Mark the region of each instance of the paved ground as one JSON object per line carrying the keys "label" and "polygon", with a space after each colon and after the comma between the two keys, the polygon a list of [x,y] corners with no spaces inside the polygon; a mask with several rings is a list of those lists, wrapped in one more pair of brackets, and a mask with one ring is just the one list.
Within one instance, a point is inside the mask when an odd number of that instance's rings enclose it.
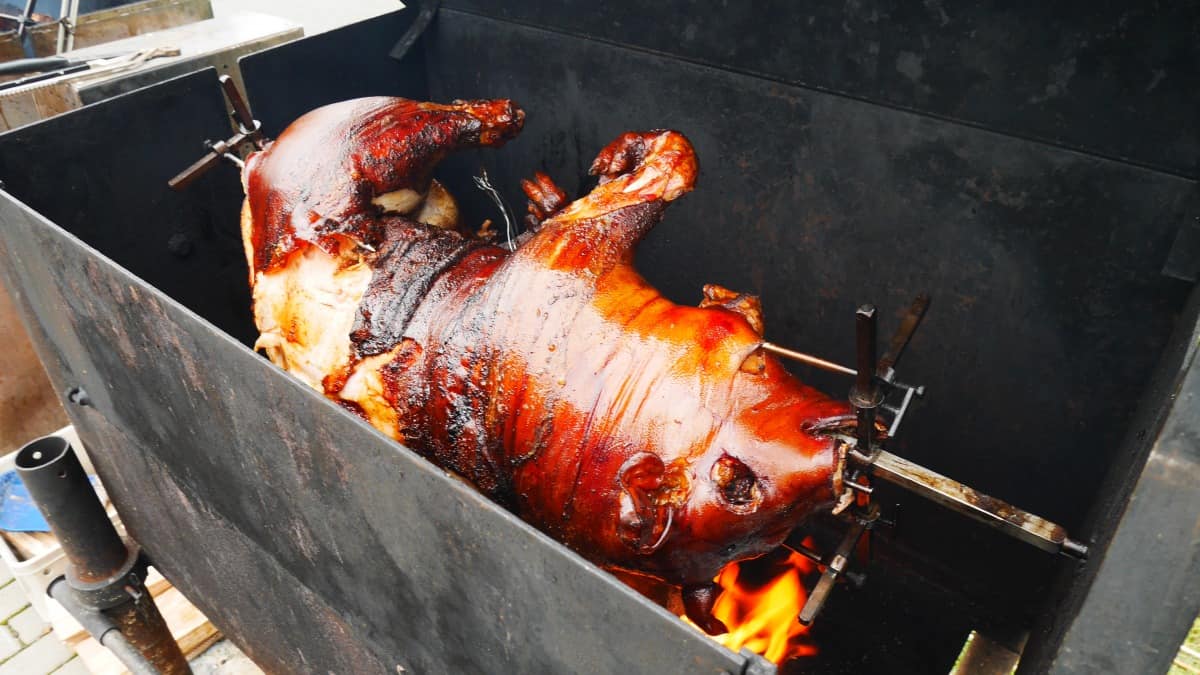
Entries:
{"label": "paved ground", "polygon": [[12,577],[6,565],[0,563],[0,647],[0,675],[40,675],[51,673],[58,675],[84,675],[88,672],[70,648],[63,644],[50,632],[50,628],[35,612],[23,590]]}
{"label": "paved ground", "polygon": [[[29,603],[24,591],[13,578],[6,565],[0,563],[0,675],[88,675],[89,671],[72,649],[59,641]],[[194,675],[263,675],[261,671],[230,642],[222,640],[192,661]]]}

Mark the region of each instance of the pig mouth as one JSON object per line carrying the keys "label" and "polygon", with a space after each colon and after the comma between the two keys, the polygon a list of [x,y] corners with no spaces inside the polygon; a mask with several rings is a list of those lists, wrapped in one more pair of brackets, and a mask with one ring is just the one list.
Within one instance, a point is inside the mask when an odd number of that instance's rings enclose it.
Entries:
{"label": "pig mouth", "polygon": [[[841,415],[818,420],[804,428],[815,436],[833,440],[835,465],[830,479],[834,502],[831,513],[837,515],[843,512],[855,502],[855,492],[847,486],[845,477],[849,452],[857,446],[856,433],[858,425],[856,416],[850,415]],[[881,426],[878,430],[886,433]]]}

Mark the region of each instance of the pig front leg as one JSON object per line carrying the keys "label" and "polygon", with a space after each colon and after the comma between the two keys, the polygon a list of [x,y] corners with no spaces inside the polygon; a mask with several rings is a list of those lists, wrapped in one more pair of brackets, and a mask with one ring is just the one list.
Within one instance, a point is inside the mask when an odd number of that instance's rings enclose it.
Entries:
{"label": "pig front leg", "polygon": [[701,584],[686,585],[681,589],[686,616],[701,629],[710,635],[719,635],[728,632],[728,627],[712,614],[713,607],[722,590],[714,581]]}

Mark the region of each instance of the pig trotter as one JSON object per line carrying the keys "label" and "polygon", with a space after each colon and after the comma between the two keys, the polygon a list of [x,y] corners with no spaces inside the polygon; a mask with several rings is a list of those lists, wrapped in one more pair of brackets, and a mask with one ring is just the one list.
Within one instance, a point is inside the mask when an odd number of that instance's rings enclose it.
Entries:
{"label": "pig trotter", "polygon": [[648,149],[659,132],[625,132],[601,151],[591,165],[589,172],[593,175],[601,177],[601,183],[615,176],[633,171],[646,157]]}
{"label": "pig trotter", "polygon": [[569,203],[565,192],[555,184],[553,180],[546,174],[540,171],[535,173],[534,180],[521,180],[522,189],[529,199],[528,212],[525,221],[530,231],[536,231],[540,226],[542,222],[552,217],[560,211]]}
{"label": "pig trotter", "polygon": [[625,182],[619,186],[620,192],[643,195],[643,199],[661,199],[670,202],[692,189],[698,169],[694,152],[690,144],[682,134],[667,129],[645,132],[627,132],[602,149],[590,167],[590,173],[599,177],[600,186],[625,178]]}
{"label": "pig trotter", "polygon": [[716,635],[727,633],[728,629],[723,622],[716,618],[712,613],[713,607],[721,592],[720,587],[714,582],[684,586],[682,590],[682,596],[687,617],[707,634]]}

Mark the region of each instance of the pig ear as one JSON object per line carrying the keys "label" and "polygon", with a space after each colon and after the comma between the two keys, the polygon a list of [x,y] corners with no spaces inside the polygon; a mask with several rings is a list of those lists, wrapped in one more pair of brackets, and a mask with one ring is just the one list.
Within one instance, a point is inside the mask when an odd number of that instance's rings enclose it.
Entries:
{"label": "pig ear", "polygon": [[699,303],[699,308],[722,307],[741,315],[755,332],[761,337],[764,335],[764,327],[761,300],[758,296],[745,293],[739,293],[715,284],[707,284],[703,288],[704,299]]}
{"label": "pig ear", "polygon": [[[760,338],[764,336],[764,330],[761,301],[758,296],[736,292],[715,284],[708,284],[703,287],[704,299],[699,303],[699,308],[721,307],[742,316]],[[760,345],[745,355],[738,369],[748,374],[759,375],[765,373],[766,365],[764,351]]]}
{"label": "pig ear", "polygon": [[673,508],[664,496],[664,487],[667,483],[665,466],[659,457],[650,453],[640,453],[628,459],[621,468],[618,478],[622,489],[619,499],[618,537],[640,555],[652,554],[665,540],[673,520]]}

